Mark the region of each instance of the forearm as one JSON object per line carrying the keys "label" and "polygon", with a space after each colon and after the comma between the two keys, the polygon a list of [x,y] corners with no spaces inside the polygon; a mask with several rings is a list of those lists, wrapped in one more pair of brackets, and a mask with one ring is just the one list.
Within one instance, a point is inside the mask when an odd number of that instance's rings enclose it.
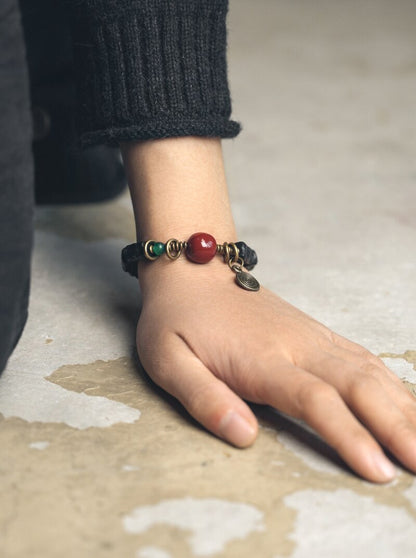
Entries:
{"label": "forearm", "polygon": [[191,136],[185,136],[122,144],[122,150],[135,216],[138,239],[154,239],[164,242],[173,237],[184,241],[194,232],[209,232],[220,242],[236,240],[236,233],[230,206],[223,159],[221,139]]}

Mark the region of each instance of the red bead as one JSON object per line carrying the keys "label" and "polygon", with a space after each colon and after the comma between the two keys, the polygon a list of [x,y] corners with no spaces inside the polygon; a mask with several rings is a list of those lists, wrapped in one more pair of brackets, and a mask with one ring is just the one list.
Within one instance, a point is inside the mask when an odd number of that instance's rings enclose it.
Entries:
{"label": "red bead", "polygon": [[192,235],[187,242],[186,255],[189,260],[196,263],[208,263],[215,255],[217,246],[215,238],[211,234],[199,232]]}

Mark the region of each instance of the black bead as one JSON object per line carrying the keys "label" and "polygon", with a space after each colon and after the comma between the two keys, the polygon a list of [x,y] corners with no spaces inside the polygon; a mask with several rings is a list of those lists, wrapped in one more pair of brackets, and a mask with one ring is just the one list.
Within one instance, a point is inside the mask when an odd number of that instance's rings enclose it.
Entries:
{"label": "black bead", "polygon": [[122,262],[122,267],[124,271],[137,278],[138,277],[137,268],[138,261],[142,260],[144,256],[143,251],[143,243],[135,243],[127,246],[123,248],[121,256]]}
{"label": "black bead", "polygon": [[244,267],[249,271],[254,268],[258,261],[257,255],[255,251],[249,247],[246,243],[240,241],[235,243],[239,251],[239,255],[244,261]]}

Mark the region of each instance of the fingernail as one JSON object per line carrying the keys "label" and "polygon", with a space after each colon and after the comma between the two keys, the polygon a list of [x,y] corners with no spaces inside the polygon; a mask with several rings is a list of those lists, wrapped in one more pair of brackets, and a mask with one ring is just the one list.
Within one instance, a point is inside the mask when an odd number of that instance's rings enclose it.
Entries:
{"label": "fingernail", "polygon": [[219,428],[220,435],[228,441],[237,446],[242,447],[251,444],[255,436],[255,429],[239,414],[233,411],[229,411],[222,419]]}
{"label": "fingernail", "polygon": [[384,478],[389,480],[393,479],[396,475],[396,470],[392,463],[382,454],[376,453],[374,457],[373,461],[377,468],[379,472],[381,472]]}

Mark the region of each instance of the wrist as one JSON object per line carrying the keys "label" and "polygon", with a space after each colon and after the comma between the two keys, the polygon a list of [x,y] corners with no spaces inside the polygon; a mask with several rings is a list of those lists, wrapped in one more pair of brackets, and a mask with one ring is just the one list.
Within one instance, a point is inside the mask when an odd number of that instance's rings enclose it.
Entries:
{"label": "wrist", "polygon": [[221,241],[226,240],[230,242],[237,238],[229,200],[220,138],[187,137],[169,138],[121,145],[126,168],[135,216],[138,240],[153,239],[165,242],[171,237],[186,241],[193,232],[207,231]]}
{"label": "wrist", "polygon": [[206,284],[214,282],[218,286],[224,286],[228,283],[234,287],[233,282],[233,274],[222,258],[218,257],[205,264],[196,264],[186,259],[186,257],[181,257],[174,261],[170,261],[165,258],[159,258],[159,260],[154,262],[139,262],[138,267],[138,279],[143,300],[149,299],[154,296],[168,295],[175,289],[175,285],[182,284],[200,284],[202,293]]}

